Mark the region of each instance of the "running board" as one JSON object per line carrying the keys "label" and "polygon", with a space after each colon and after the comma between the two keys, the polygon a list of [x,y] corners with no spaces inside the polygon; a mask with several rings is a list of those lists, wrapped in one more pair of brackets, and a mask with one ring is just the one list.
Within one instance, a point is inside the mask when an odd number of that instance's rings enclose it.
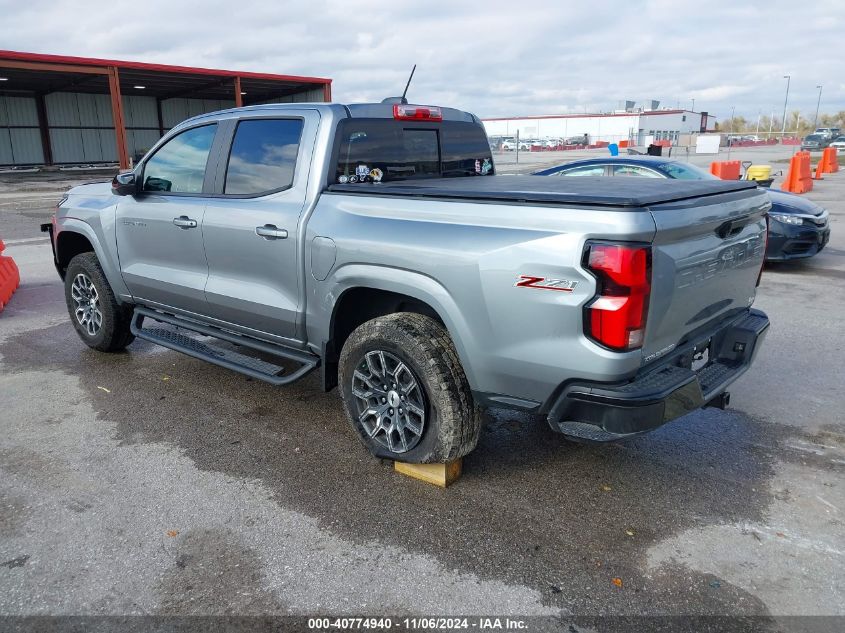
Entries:
{"label": "running board", "polygon": [[[317,356],[301,351],[283,347],[164,313],[141,307],[135,307],[130,329],[136,337],[269,383],[278,386],[292,383],[308,374],[319,365],[320,360]],[[288,375],[284,375],[285,367],[235,351],[219,348],[177,331],[161,328],[144,328],[143,323],[145,318],[181,328],[190,332],[222,340],[259,351],[269,355],[299,363],[301,366]]]}

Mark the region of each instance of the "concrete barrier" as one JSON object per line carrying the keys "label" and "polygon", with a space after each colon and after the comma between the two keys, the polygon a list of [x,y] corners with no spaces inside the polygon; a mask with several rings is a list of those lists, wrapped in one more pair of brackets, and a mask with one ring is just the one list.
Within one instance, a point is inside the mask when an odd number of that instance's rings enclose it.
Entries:
{"label": "concrete barrier", "polygon": [[790,166],[781,188],[784,191],[798,194],[805,193],[812,190],[813,186],[812,174],[810,160],[811,160],[810,153],[805,151],[799,151],[794,154],[790,162]]}
{"label": "concrete barrier", "polygon": [[737,160],[735,161],[719,161],[711,163],[711,166],[710,170],[712,174],[723,180],[737,180],[740,178],[741,168],[741,162]]}
{"label": "concrete barrier", "polygon": [[5,243],[0,238],[0,313],[8,303],[12,295],[19,286],[20,282],[19,270],[13,259],[9,256],[1,255],[5,249]]}

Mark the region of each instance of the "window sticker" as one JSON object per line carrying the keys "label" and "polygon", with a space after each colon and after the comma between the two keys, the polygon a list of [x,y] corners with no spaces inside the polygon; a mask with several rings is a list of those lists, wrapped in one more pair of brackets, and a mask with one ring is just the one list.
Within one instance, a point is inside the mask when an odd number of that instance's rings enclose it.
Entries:
{"label": "window sticker", "polygon": [[369,172],[369,176],[374,183],[381,182],[382,178],[383,178],[383,174],[382,170],[378,168],[374,168]]}
{"label": "window sticker", "polygon": [[[489,158],[485,158],[481,167],[480,171],[481,175],[488,175],[492,169],[492,163]],[[478,163],[478,161],[475,162]]]}

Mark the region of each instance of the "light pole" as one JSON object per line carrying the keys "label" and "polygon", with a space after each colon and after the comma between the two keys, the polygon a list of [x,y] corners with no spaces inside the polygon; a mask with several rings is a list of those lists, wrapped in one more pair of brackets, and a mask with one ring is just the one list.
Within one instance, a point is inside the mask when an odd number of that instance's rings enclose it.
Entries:
{"label": "light pole", "polygon": [[786,75],[782,77],[787,79],[787,83],[785,99],[783,113],[782,138],[782,140],[785,135],[786,121],[786,115],[788,99],[790,83],[791,79],[791,75]]}
{"label": "light pole", "polygon": [[728,139],[728,160],[730,160],[731,152],[731,148],[733,140],[734,123],[735,113],[735,106],[732,106],[730,124],[730,131]]}
{"label": "light pole", "polygon": [[820,103],[822,92],[823,86],[821,85],[815,86],[819,91],[814,121],[814,129],[818,127],[818,118]]}
{"label": "light pole", "polygon": [[695,104],[695,100],[693,97],[691,100],[692,103],[691,108],[691,112],[695,112],[694,108]]}

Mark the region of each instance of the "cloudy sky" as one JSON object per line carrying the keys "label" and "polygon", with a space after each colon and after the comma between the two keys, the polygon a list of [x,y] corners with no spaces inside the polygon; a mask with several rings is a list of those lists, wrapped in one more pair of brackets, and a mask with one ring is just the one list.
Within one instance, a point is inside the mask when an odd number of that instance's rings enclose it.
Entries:
{"label": "cloudy sky", "polygon": [[789,106],[813,116],[820,83],[823,87],[821,112],[845,111],[845,1],[831,0],[745,2],[740,0],[671,1],[604,0],[475,2],[348,0],[260,0],[185,2],[177,0],[110,1],[0,0],[0,48],[37,52],[330,77],[335,100],[349,102],[377,100],[401,92],[412,64],[419,64],[408,98],[413,102],[449,105],[474,111],[482,117],[611,110],[624,100],[661,100],[661,105],[691,107],[727,118],[732,108],[748,118],[782,112],[787,73],[792,76]]}

